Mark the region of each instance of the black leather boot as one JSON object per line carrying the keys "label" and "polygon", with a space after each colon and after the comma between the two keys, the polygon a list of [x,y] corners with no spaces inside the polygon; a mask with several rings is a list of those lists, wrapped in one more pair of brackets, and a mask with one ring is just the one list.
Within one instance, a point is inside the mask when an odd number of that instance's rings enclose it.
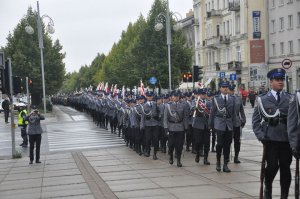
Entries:
{"label": "black leather boot", "polygon": [[169,164],[173,165],[173,154],[170,154],[169,160]]}
{"label": "black leather boot", "polygon": [[198,163],[199,163],[200,159],[200,156],[198,152],[195,158],[195,162]]}
{"label": "black leather boot", "polygon": [[281,195],[280,199],[287,199],[289,194],[288,195],[288,190],[284,190],[286,189],[281,188]]}
{"label": "black leather boot", "polygon": [[153,158],[153,160],[157,160],[158,159],[156,153],[158,152],[154,151]]}
{"label": "black leather boot", "polygon": [[221,170],[221,165],[220,160],[217,160],[216,167],[216,169],[219,173]]}
{"label": "black leather boot", "polygon": [[224,172],[228,173],[232,171],[228,168],[228,167],[227,163],[224,163],[223,168],[223,172]]}
{"label": "black leather boot", "polygon": [[177,167],[182,167],[181,159],[179,158],[177,158]]}
{"label": "black leather boot", "polygon": [[272,187],[268,187],[266,186],[264,190],[264,199],[272,199]]}
{"label": "black leather boot", "polygon": [[210,165],[210,162],[209,162],[207,157],[208,156],[204,157],[204,162],[203,160],[204,165]]}
{"label": "black leather boot", "polygon": [[238,164],[242,162],[238,159],[238,156],[235,156],[234,159],[234,163]]}

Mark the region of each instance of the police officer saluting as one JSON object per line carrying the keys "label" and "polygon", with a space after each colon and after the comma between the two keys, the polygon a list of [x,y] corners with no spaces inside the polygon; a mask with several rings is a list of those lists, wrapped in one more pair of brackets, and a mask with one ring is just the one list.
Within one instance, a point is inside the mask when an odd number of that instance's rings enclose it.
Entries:
{"label": "police officer saluting", "polygon": [[272,184],[279,168],[280,171],[281,198],[288,198],[289,189],[291,181],[291,174],[290,167],[292,160],[292,152],[288,141],[287,124],[287,116],[291,95],[283,91],[285,76],[285,70],[278,68],[279,69],[274,69],[268,72],[267,76],[270,80],[271,89],[268,93],[257,98],[257,105],[255,108],[252,119],[253,130],[258,140],[262,142],[264,146],[264,153],[266,158],[267,166],[265,170],[265,183],[264,198],[272,198]]}
{"label": "police officer saluting", "polygon": [[210,114],[209,121],[210,128],[215,128],[217,136],[217,147],[216,145],[217,159],[216,170],[221,172],[221,165],[220,161],[222,152],[223,150],[224,158],[223,172],[231,172],[227,165],[229,158],[230,151],[230,147],[232,140],[233,123],[235,119],[234,106],[234,98],[228,94],[228,90],[229,84],[228,82],[220,82],[220,94],[214,97]]}
{"label": "police officer saluting", "polygon": [[179,100],[179,93],[175,91],[174,90],[171,94],[171,102],[170,102],[165,106],[164,113],[164,126],[166,133],[168,130],[169,134],[169,138],[168,142],[169,148],[169,163],[173,165],[173,156],[174,148],[175,148],[177,156],[177,167],[182,167],[181,159],[181,155],[183,147],[185,134],[184,134],[188,127],[188,114],[189,114],[184,103],[180,103]]}

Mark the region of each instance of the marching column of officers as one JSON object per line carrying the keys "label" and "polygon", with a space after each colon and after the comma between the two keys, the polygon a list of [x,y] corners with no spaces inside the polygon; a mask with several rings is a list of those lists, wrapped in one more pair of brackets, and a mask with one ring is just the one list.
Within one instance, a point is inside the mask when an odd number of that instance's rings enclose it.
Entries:
{"label": "marching column of officers", "polygon": [[[146,96],[136,96],[126,95],[124,100],[119,94],[118,98],[111,93],[101,92],[89,92],[65,96],[53,96],[51,101],[55,104],[61,104],[70,106],[80,111],[86,112],[92,116],[94,122],[101,128],[108,130],[108,122],[110,125],[110,131],[123,137],[127,146],[131,148],[139,154],[148,157],[151,155],[154,160],[158,160],[157,153],[159,150],[163,153],[169,153],[169,163],[173,164],[175,155],[177,167],[182,167],[181,159],[184,143],[186,143],[186,151],[190,151],[190,146],[195,154],[195,162],[199,163],[200,156],[204,156],[203,161],[204,165],[210,165],[208,158],[209,151],[217,152],[217,163],[216,170],[221,172],[221,154],[224,153],[224,159],[223,172],[231,172],[227,165],[229,160],[230,147],[233,137],[235,141],[235,154],[234,163],[240,163],[238,157],[240,146],[240,140],[241,128],[246,121],[243,107],[239,96],[234,95],[235,86],[231,85],[227,82],[220,83],[220,95],[213,96],[211,92],[204,88],[190,92],[182,93],[178,91],[172,91],[171,93],[161,96],[154,96],[153,91],[146,92]],[[212,146],[210,149],[211,136],[212,134]],[[233,91],[229,95],[229,90]]]}
{"label": "marching column of officers", "polygon": [[[91,92],[67,96],[57,96],[52,98],[53,104],[63,104],[91,114],[95,123],[102,128],[108,130],[108,122],[110,122],[111,133],[115,133],[118,127],[118,136],[123,135],[127,146],[134,149],[139,155],[150,156],[151,152],[151,146],[153,146],[153,159],[158,160],[157,151],[161,149],[161,153],[166,153],[168,144],[169,163],[173,165],[174,155],[177,160],[177,166],[182,168],[181,157],[184,143],[186,142],[186,151],[190,151],[190,146],[195,154],[195,162],[199,163],[202,153],[204,157],[203,161],[204,165],[209,165],[208,155],[209,151],[216,152],[216,170],[221,172],[221,157],[223,153],[223,172],[231,172],[228,166],[231,144],[234,139],[234,163],[240,163],[239,156],[241,144],[240,139],[242,129],[245,125],[246,119],[241,97],[234,94],[235,86],[221,81],[219,94],[214,96],[204,88],[194,91],[194,95],[190,92],[183,94],[177,91],[172,92],[163,96],[154,96],[153,92],[147,92],[145,96],[128,96],[124,98],[113,99],[110,94],[105,92],[95,93]],[[288,198],[291,181],[291,172],[290,167],[293,155],[299,161],[300,154],[299,149],[300,115],[300,90],[293,95],[283,91],[285,79],[285,70],[279,68],[269,71],[267,75],[271,87],[270,91],[258,97],[252,119],[252,128],[257,138],[264,146],[262,163],[266,162],[266,168],[262,167],[261,184],[264,184],[264,189],[259,198],[272,198],[272,183],[279,169],[280,171],[281,198]],[[299,180],[296,189],[299,195]],[[212,146],[210,149],[210,140],[212,136]]]}

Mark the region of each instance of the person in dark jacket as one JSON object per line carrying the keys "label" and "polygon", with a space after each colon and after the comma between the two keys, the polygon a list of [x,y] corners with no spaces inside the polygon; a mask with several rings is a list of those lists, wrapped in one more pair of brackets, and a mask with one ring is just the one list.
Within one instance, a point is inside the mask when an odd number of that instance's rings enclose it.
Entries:
{"label": "person in dark jacket", "polygon": [[35,162],[37,163],[41,163],[40,158],[40,152],[41,136],[42,132],[43,134],[43,130],[41,127],[40,120],[45,120],[45,117],[39,113],[38,108],[37,110],[36,106],[32,106],[33,110],[31,113],[26,116],[24,120],[27,121],[28,121],[28,131],[30,147],[30,160],[29,164],[32,164],[34,159],[34,154],[33,149],[34,151],[34,145],[36,145],[36,158]]}
{"label": "person in dark jacket", "polygon": [[8,123],[9,112],[9,108],[10,102],[8,97],[6,97],[4,101],[2,103],[2,107],[4,111],[5,124],[6,123]]}

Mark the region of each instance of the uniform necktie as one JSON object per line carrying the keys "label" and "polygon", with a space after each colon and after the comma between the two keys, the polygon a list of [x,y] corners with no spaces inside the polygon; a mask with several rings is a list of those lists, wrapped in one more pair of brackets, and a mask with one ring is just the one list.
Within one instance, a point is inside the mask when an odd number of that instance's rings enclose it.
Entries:
{"label": "uniform necktie", "polygon": [[224,97],[224,102],[225,106],[227,102],[227,99],[225,95]]}
{"label": "uniform necktie", "polygon": [[277,97],[277,102],[280,103],[280,92],[279,91],[276,93]]}

